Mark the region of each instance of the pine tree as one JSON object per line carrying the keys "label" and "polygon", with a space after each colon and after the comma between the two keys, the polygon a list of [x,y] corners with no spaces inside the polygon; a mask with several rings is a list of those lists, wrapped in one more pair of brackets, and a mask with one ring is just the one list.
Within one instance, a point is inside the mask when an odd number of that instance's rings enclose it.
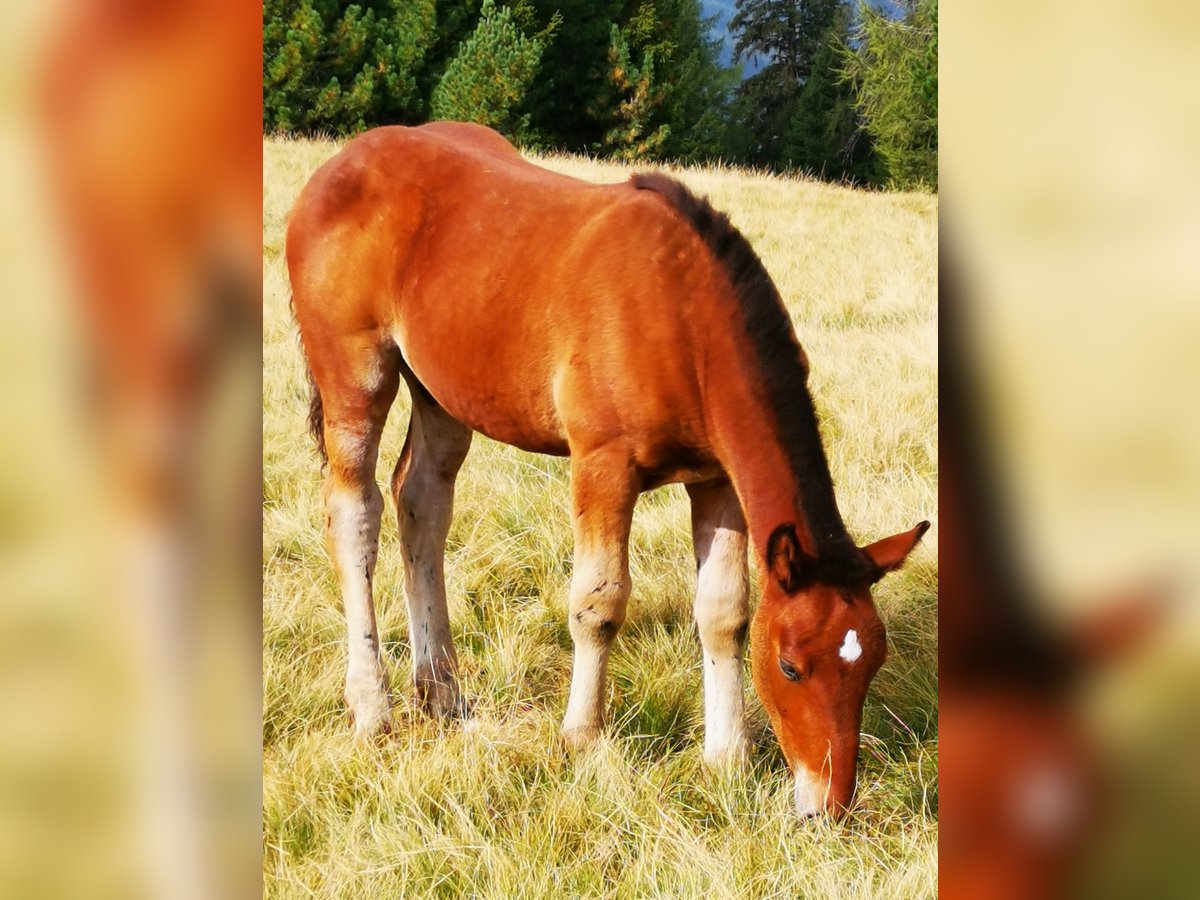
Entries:
{"label": "pine tree", "polygon": [[[534,128],[550,143],[572,150],[603,154],[619,148],[658,157],[697,159],[715,156],[722,151],[726,104],[736,79],[735,73],[718,65],[718,46],[709,33],[709,23],[701,17],[701,0],[521,0],[530,7],[539,26],[560,10],[563,26],[543,57],[540,76],[532,87],[527,104]],[[637,78],[613,78],[614,56],[618,64],[624,52],[630,65],[621,67],[626,75],[636,70]],[[634,126],[639,136],[623,143],[619,133]],[[615,25],[620,37],[612,37]]]}
{"label": "pine tree", "polygon": [[481,0],[436,0],[436,12],[437,18],[435,38],[428,50],[419,75],[419,91],[424,98],[431,98],[433,92],[462,43],[471,35],[477,26],[481,11]]}
{"label": "pine tree", "polygon": [[782,160],[789,167],[795,167],[825,179],[863,183],[874,183],[886,178],[886,172],[874,151],[872,140],[863,127],[854,105],[855,92],[851,77],[843,71],[849,34],[849,10],[844,7],[813,58],[810,73],[798,95],[791,120],[782,143]]}
{"label": "pine tree", "polygon": [[436,35],[435,0],[363,0],[357,4],[336,0],[265,0],[263,14],[264,68],[264,129],[309,133],[320,130],[345,135],[375,124],[419,122],[426,112],[419,86],[419,74]]}
{"label": "pine tree", "polygon": [[642,0],[622,32],[633,58],[652,56],[654,77],[659,94],[645,131],[655,133],[662,128],[663,139],[649,152],[652,156],[686,160],[711,158],[721,154],[728,120],[728,101],[737,83],[736,70],[722,68],[719,63],[719,46],[710,31],[713,20],[704,18],[699,0]]}
{"label": "pine tree", "polygon": [[901,21],[892,20],[863,4],[860,8],[862,23],[858,35],[859,51],[849,57],[849,70],[856,80],[856,105],[895,186],[903,188],[924,187],[936,190],[938,183],[937,60],[937,0],[918,0]]}
{"label": "pine tree", "polygon": [[284,0],[264,0],[264,129],[294,132],[347,134],[384,123],[417,124],[433,116],[475,119],[490,123],[529,144],[629,157],[711,158],[724,152],[729,103],[738,75],[720,65],[710,23],[701,16],[702,0],[490,0]]}
{"label": "pine tree", "polygon": [[845,0],[737,0],[735,13],[730,22],[730,29],[737,34],[734,48],[737,58],[744,61],[757,58],[766,60],[761,70],[744,81],[738,89],[735,101],[734,118],[738,125],[732,149],[735,155],[759,165],[778,166],[784,161],[784,145],[795,115],[801,92],[813,69],[814,63],[837,20]]}
{"label": "pine tree", "polygon": [[629,160],[656,156],[671,132],[666,123],[653,124],[665,95],[664,88],[656,81],[654,49],[648,49],[643,52],[640,66],[632,62],[628,41],[618,25],[611,26],[608,62],[604,91],[594,101],[590,111],[596,119],[609,125],[596,149],[601,154]]}
{"label": "pine tree", "polygon": [[553,22],[549,30],[536,37],[527,37],[513,20],[513,11],[507,7],[496,7],[493,0],[483,0],[480,19],[473,33],[459,48],[433,92],[431,110],[433,118],[472,121],[495,128],[514,138],[520,138],[528,128],[528,116],[517,115],[517,110],[537,73],[545,42],[549,40],[557,23]]}
{"label": "pine tree", "polygon": [[595,151],[602,141],[607,127],[594,116],[598,95],[608,89],[605,81],[612,24],[620,22],[623,4],[622,0],[530,0],[537,27],[546,27],[557,12],[562,16],[562,28],[542,55],[541,75],[530,88],[526,106],[531,118],[531,129],[546,143],[572,152]]}

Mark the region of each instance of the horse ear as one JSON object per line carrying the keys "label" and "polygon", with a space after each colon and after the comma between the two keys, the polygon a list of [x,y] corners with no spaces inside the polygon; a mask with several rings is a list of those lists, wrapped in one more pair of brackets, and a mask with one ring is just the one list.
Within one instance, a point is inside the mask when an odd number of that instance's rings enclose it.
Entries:
{"label": "horse ear", "polygon": [[864,547],[863,551],[876,568],[875,581],[885,574],[899,567],[930,527],[929,521],[922,521],[911,530],[888,537]]}
{"label": "horse ear", "polygon": [[801,584],[802,561],[804,556],[794,525],[789,522],[776,527],[768,539],[766,558],[769,573],[786,593],[791,594],[798,590]]}

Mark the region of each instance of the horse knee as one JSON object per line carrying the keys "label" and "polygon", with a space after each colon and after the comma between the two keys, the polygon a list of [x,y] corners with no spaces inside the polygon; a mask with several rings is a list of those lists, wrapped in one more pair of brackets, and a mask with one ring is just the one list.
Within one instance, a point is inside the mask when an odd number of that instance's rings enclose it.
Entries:
{"label": "horse knee", "polygon": [[744,651],[748,626],[748,617],[723,616],[718,618],[698,619],[698,624],[702,645],[711,653],[715,655],[731,654],[739,655]]}
{"label": "horse knee", "polygon": [[612,643],[626,618],[626,603],[630,589],[628,582],[618,582],[602,579],[581,590],[577,588],[572,592],[569,628],[576,643],[584,643],[606,647]]}
{"label": "horse knee", "polygon": [[740,654],[744,647],[748,628],[749,616],[748,606],[745,595],[735,591],[715,593],[697,593],[694,612],[702,643],[710,651]]}

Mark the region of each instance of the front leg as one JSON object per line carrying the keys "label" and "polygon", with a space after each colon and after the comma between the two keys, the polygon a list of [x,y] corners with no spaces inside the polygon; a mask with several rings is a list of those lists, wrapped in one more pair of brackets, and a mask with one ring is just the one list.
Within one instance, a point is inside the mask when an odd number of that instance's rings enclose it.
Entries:
{"label": "front leg", "polygon": [[748,593],[747,532],[744,517],[736,494],[728,480],[687,486],[692,505],[693,539],[697,563],[697,586],[694,610],[703,649],[705,709],[705,759],[710,764],[740,763],[746,758],[748,745],[745,729],[743,691],[743,657],[748,621]]}
{"label": "front leg", "polygon": [[611,646],[625,618],[631,586],[628,568],[628,543],[632,514],[639,490],[639,477],[625,449],[606,448],[600,451],[573,456],[571,470],[573,521],[575,544],[574,567],[569,600],[569,626],[574,645],[574,660],[570,693],[562,728],[563,737],[568,747],[576,748],[593,742],[603,730],[607,665]]}

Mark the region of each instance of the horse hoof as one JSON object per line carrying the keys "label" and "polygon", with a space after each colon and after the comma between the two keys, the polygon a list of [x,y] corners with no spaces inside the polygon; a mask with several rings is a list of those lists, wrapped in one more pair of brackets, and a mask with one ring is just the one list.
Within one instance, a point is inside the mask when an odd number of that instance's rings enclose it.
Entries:
{"label": "horse hoof", "polygon": [[434,719],[454,721],[463,721],[470,718],[472,710],[465,698],[460,694],[455,685],[427,681],[418,683],[415,693],[415,702],[417,707]]}
{"label": "horse hoof", "polygon": [[574,753],[588,749],[598,743],[603,733],[601,728],[592,726],[585,726],[576,728],[564,729],[561,733],[561,740],[568,752]]}
{"label": "horse hoof", "polygon": [[360,739],[371,739],[392,733],[393,727],[390,703],[384,679],[380,677],[376,680],[352,680],[348,682],[344,695],[349,720],[356,737]]}
{"label": "horse hoof", "polygon": [[362,741],[370,741],[379,739],[390,735],[394,729],[390,711],[385,711],[381,713],[377,710],[372,710],[365,714],[356,714],[353,709],[348,709],[348,716],[356,739]]}
{"label": "horse hoof", "polygon": [[749,763],[749,751],[747,746],[743,743],[730,746],[704,750],[704,763],[708,768],[718,771],[737,771],[746,768]]}

